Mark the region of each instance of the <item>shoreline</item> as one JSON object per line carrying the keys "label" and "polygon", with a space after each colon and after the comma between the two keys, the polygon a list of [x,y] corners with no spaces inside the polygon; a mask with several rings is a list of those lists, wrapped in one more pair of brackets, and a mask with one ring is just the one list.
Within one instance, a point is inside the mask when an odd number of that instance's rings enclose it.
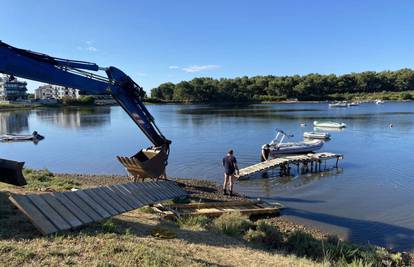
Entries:
{"label": "shoreline", "polygon": [[[265,104],[317,104],[335,102],[335,100],[305,101],[289,101],[259,101],[237,102],[213,102],[181,101],[144,101],[144,104],[149,105],[210,105],[242,105]],[[104,107],[119,106],[116,104],[98,104],[76,105],[52,104],[0,104],[0,112],[4,111],[27,110],[43,108],[54,108],[58,109],[63,108],[87,108]],[[414,101],[412,100],[386,100],[387,102],[396,103],[409,103]],[[362,103],[373,103],[376,101],[372,99],[363,99],[359,100]]]}
{"label": "shoreline", "polygon": [[[230,240],[222,234],[206,229],[202,230],[211,238],[222,241],[216,241],[216,249],[224,249],[235,242],[243,247],[247,246],[267,253],[271,252],[271,258],[282,253],[289,261],[291,256],[296,254],[293,265],[309,266],[313,264],[318,265],[320,260],[325,261],[325,256],[318,255],[317,249],[321,243],[334,241],[355,249],[362,249],[363,246],[345,241],[341,241],[337,237],[316,229],[295,222],[283,216],[271,216],[259,219],[257,222],[263,221],[268,227],[272,227],[284,238],[297,234],[301,238],[305,238],[301,243],[306,242],[309,247],[305,249],[309,254],[304,254],[286,245],[279,247],[275,250],[252,244],[246,241],[243,235],[234,237]],[[129,182],[128,176],[113,175],[73,174],[51,173],[46,170],[32,170],[28,169],[24,172],[29,185],[22,188],[0,183],[0,211],[3,212],[1,204],[6,201],[4,194],[16,193],[25,194],[31,192],[44,192],[65,191],[74,188],[87,188]],[[14,209],[12,218],[7,221],[7,216],[11,211],[9,206],[5,213],[6,217],[0,218],[0,222],[6,224],[5,229],[13,229],[0,231],[0,255],[5,254],[6,258],[14,256],[1,249],[6,246],[18,247],[18,240],[25,239],[28,246],[47,240],[54,246],[54,238],[40,236],[24,216]],[[144,207],[135,211],[119,215],[104,222],[88,225],[70,233],[58,233],[55,237],[65,243],[65,238],[78,240],[78,236],[83,237],[85,232],[92,233],[99,232],[105,224],[116,222],[114,227],[119,230],[109,233],[111,237],[119,231],[123,233],[129,229],[142,225],[142,219],[147,212]],[[220,201],[243,200],[246,196],[237,194],[233,197],[222,195],[221,186],[213,182],[204,180],[173,178],[182,188],[188,192],[191,201]],[[405,252],[399,253],[376,246],[375,251],[380,250],[390,258],[394,255],[406,263],[409,262],[413,263],[414,252]],[[152,214],[151,225],[160,223],[169,229],[185,236],[192,235],[197,238],[203,233],[198,231],[182,233],[173,225],[159,221],[159,217]],[[302,265],[300,261],[304,258],[313,260]],[[47,253],[43,248],[37,248],[37,253]],[[157,245],[164,246],[163,240]],[[115,236],[122,239],[117,241],[123,243],[122,237]],[[208,258],[214,255],[206,254]],[[91,238],[96,238],[93,233]],[[144,235],[146,239],[151,237]],[[242,262],[236,265],[242,266]],[[131,213],[135,216],[133,220]]]}

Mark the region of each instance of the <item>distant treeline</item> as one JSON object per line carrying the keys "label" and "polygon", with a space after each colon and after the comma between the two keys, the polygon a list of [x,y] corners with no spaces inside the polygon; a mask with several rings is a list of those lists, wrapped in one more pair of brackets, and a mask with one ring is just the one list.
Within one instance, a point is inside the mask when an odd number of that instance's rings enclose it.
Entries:
{"label": "distant treeline", "polygon": [[287,76],[267,76],[241,77],[230,79],[195,78],[190,81],[183,81],[176,84],[170,82],[161,84],[160,86],[151,90],[151,98],[166,101],[191,102],[226,102],[265,101],[276,101],[294,98],[301,100],[326,100],[338,98],[342,94],[365,93],[381,92],[385,91],[394,92],[402,92],[414,89],[414,71],[410,69],[402,69],[397,71],[389,71],[377,72],[369,71],[358,73],[352,73],[339,76],[333,74],[327,75],[315,74]]}

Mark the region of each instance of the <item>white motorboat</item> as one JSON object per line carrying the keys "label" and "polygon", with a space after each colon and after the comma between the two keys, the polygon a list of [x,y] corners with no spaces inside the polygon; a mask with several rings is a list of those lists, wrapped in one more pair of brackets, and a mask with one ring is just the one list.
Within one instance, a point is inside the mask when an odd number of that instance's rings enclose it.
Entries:
{"label": "white motorboat", "polygon": [[303,138],[314,139],[324,139],[322,140],[330,139],[330,135],[329,133],[321,132],[304,132],[303,136],[305,137]]}
{"label": "white motorboat", "polygon": [[346,124],[345,123],[341,123],[329,121],[322,122],[318,121],[314,121],[313,124],[315,127],[328,128],[345,128],[346,126]]}
{"label": "white motorboat", "polygon": [[45,138],[41,135],[35,131],[31,134],[33,135],[24,135],[8,134],[0,135],[0,141],[3,142],[23,141],[32,141],[37,142]]}
{"label": "white motorboat", "polygon": [[352,103],[348,103],[349,108],[351,106],[359,106],[359,103],[357,102],[350,102]]}
{"label": "white motorboat", "polygon": [[269,145],[270,151],[270,156],[274,157],[281,154],[294,154],[307,153],[312,152],[318,150],[323,146],[324,142],[321,140],[313,140],[297,142],[283,142],[286,137],[292,137],[279,129],[276,136]]}
{"label": "white motorboat", "polygon": [[335,103],[331,103],[330,102],[329,107],[333,108],[336,107],[344,107],[344,108],[348,107],[348,104],[345,102],[336,102]]}
{"label": "white motorboat", "polygon": [[379,100],[375,100],[375,104],[382,104],[386,103],[382,100],[378,99]]}

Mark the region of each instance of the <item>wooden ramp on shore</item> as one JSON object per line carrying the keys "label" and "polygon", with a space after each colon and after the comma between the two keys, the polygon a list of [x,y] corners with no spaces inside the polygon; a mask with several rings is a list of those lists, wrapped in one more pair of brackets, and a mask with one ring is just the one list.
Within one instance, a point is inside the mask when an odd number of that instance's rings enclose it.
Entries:
{"label": "wooden ramp on shore", "polygon": [[330,159],[336,159],[336,167],[338,167],[338,160],[343,159],[343,155],[339,154],[332,153],[326,152],[321,153],[313,153],[298,155],[293,155],[277,157],[277,158],[258,163],[241,169],[240,168],[239,175],[235,176],[239,179],[245,178],[255,173],[278,167],[284,169],[289,170],[289,164],[294,164],[299,167],[301,164],[306,166],[311,165],[311,169],[313,170],[313,166],[315,163],[315,171],[321,171],[321,166],[322,162],[325,162]]}
{"label": "wooden ramp on shore", "polygon": [[152,208],[163,217],[168,219],[179,218],[183,216],[199,216],[201,215],[211,217],[217,217],[227,212],[239,212],[245,215],[261,215],[278,214],[283,207],[280,203],[275,203],[271,204],[264,201],[259,201],[244,200],[240,201],[208,202],[184,204],[173,204],[169,205],[157,204]]}
{"label": "wooden ramp on shore", "polygon": [[90,223],[99,221],[146,205],[158,203],[162,201],[169,200],[187,195],[187,193],[172,181],[149,182],[118,184],[74,191],[24,195],[12,194],[9,198],[18,209],[23,212],[40,232],[45,235],[64,230],[72,229]]}

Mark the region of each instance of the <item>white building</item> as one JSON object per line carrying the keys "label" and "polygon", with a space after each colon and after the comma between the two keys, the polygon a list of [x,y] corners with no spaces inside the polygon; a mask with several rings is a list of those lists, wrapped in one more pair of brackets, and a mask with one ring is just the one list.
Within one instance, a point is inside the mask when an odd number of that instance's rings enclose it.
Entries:
{"label": "white building", "polygon": [[35,99],[58,99],[60,100],[66,97],[75,99],[79,98],[79,90],[71,88],[61,86],[53,85],[47,84],[49,85],[45,85],[38,87],[35,91]]}
{"label": "white building", "polygon": [[14,101],[27,99],[27,83],[22,81],[18,81],[17,79],[11,79],[7,76],[3,76],[5,77],[0,77],[0,100],[3,101]]}

